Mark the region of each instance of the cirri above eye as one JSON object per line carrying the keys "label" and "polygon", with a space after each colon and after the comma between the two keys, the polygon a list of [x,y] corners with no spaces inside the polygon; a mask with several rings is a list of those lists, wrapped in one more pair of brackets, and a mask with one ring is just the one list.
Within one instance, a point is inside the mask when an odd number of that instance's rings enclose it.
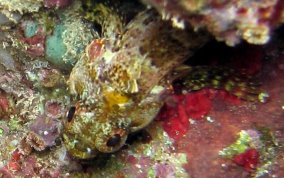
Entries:
{"label": "cirri above eye", "polygon": [[109,147],[113,147],[119,144],[120,144],[121,140],[121,136],[118,134],[116,134],[114,135],[108,139],[107,143],[105,144]]}
{"label": "cirri above eye", "polygon": [[76,107],[75,106],[71,106],[68,112],[67,113],[66,117],[68,122],[71,122],[74,116],[76,109]]}

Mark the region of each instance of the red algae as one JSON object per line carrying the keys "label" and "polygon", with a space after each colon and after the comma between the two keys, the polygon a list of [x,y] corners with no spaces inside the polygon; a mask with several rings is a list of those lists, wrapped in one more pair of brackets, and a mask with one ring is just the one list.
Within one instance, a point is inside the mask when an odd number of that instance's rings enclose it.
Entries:
{"label": "red algae", "polygon": [[6,170],[14,173],[20,171],[21,169],[20,161],[22,157],[22,155],[18,152],[20,151],[16,150],[12,153],[11,158],[3,169],[7,169]]}
{"label": "red algae", "polygon": [[170,100],[174,102],[175,103],[166,103],[161,110],[157,119],[163,121],[162,124],[164,130],[168,133],[170,137],[176,140],[180,138],[187,132],[189,124],[188,118],[187,114],[183,105],[184,96],[180,95],[172,95]]}
{"label": "red algae", "polygon": [[5,168],[0,168],[0,176],[4,178],[13,178],[14,177],[12,173],[10,172],[8,172],[10,171]]}
{"label": "red algae", "polygon": [[241,101],[238,97],[232,95],[227,92],[222,90],[208,89],[202,89],[202,90],[182,95],[175,95],[171,96],[171,99],[167,99],[172,103],[167,102],[163,107],[157,118],[157,120],[163,121],[162,122],[163,129],[167,132],[169,136],[175,140],[179,140],[184,134],[186,134],[189,128],[189,119],[198,120],[202,119],[209,113],[212,108],[212,100],[221,100],[226,103],[235,105],[239,105]]}
{"label": "red algae", "polygon": [[[14,176],[27,177],[32,177],[38,175],[38,171],[40,167],[37,162],[37,158],[34,156],[28,156],[24,157],[18,150],[15,150],[12,154],[11,158],[8,162],[4,167],[0,169],[0,178],[1,176],[1,172],[3,177],[8,176],[8,173],[12,173],[10,174]],[[3,171],[6,171],[4,174]]]}
{"label": "red algae", "polygon": [[[236,155],[230,159],[222,159],[219,155],[219,151],[231,144],[236,139],[236,135],[242,130],[253,129],[260,127],[266,127],[273,133],[281,134],[276,137],[283,142],[283,112],[283,74],[282,64],[284,59],[280,48],[277,43],[273,43],[261,51],[262,47],[256,47],[258,52],[264,53],[270,59],[261,62],[261,70],[256,72],[260,72],[262,87],[267,91],[271,97],[269,101],[264,104],[239,101],[236,105],[230,102],[228,100],[227,92],[219,91],[217,92],[213,90],[211,95],[218,99],[218,102],[212,102],[213,107],[209,114],[214,122],[207,122],[203,120],[191,124],[189,130],[184,137],[176,141],[176,151],[182,152],[186,152],[191,164],[184,165],[187,172],[194,177],[247,177],[257,175],[265,176],[269,177],[273,175],[280,177],[284,176],[281,166],[279,166],[279,160],[283,159],[282,153],[283,149],[279,152],[267,154],[272,157],[276,155],[276,158],[270,162],[272,165],[265,168],[262,165],[266,164],[262,149],[259,149],[257,142],[253,142],[255,147],[250,147],[244,152]],[[268,142],[273,143],[273,139],[270,138]],[[236,57],[235,60],[243,60]],[[226,99],[222,100],[223,94]],[[227,101],[230,105],[226,105]],[[259,131],[260,135],[263,133]],[[248,57],[246,60],[250,60]],[[264,142],[262,143],[269,144]]]}
{"label": "red algae", "polygon": [[7,114],[11,108],[11,105],[6,94],[2,92],[0,92],[0,117],[5,117],[3,118],[7,117]]}
{"label": "red algae", "polygon": [[[188,120],[185,125],[183,123],[182,125],[181,118],[179,117],[172,117],[174,118],[170,118],[170,120],[163,122],[162,127],[163,125],[164,130],[168,133],[169,136],[175,140],[177,140],[179,139],[187,132],[188,128]],[[188,117],[184,118],[187,119],[187,118]]]}
{"label": "red algae", "polygon": [[211,100],[209,97],[209,95],[208,90],[203,90],[187,94],[185,97],[185,102],[184,106],[187,114],[190,118],[196,119],[200,119],[207,115],[210,110],[212,106]]}
{"label": "red algae", "polygon": [[[9,121],[11,118],[8,116],[10,115],[14,113],[15,113],[16,109],[15,103],[15,99],[14,95],[6,93],[7,92],[1,91],[0,92],[0,120],[4,120]],[[4,125],[3,122],[1,125],[2,129],[6,127]],[[3,129],[5,130],[9,130],[8,127],[7,129]]]}
{"label": "red algae", "polygon": [[29,54],[34,57],[44,56],[45,48],[45,38],[46,36],[42,34],[35,34],[37,35],[28,38],[24,38],[22,39],[23,41],[24,42],[29,45],[28,49],[27,50],[28,54]]}
{"label": "red algae", "polygon": [[9,161],[7,165],[7,169],[13,172],[16,172],[20,170],[21,168],[19,164],[20,163],[18,163],[15,161]]}
{"label": "red algae", "polygon": [[243,153],[237,155],[233,157],[233,161],[237,164],[243,167],[245,170],[249,172],[254,170],[256,167],[259,161],[259,154],[257,150],[255,149],[249,149]]}

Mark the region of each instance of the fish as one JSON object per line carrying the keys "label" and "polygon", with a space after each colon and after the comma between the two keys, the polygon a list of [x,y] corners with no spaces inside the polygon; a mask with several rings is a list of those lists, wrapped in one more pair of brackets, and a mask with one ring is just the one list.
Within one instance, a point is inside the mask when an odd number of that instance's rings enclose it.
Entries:
{"label": "fish", "polygon": [[100,153],[112,153],[119,150],[125,143],[128,135],[144,128],[151,123],[158,113],[163,104],[162,95],[171,89],[171,82],[168,76],[174,69],[194,54],[194,51],[204,45],[208,40],[208,36],[202,32],[197,33],[190,29],[186,30],[178,29],[172,27],[171,23],[162,19],[156,11],[152,9],[146,9],[139,12],[127,23],[109,7],[104,4],[100,3],[95,5],[94,9],[96,15],[101,16],[97,21],[101,26],[102,31],[101,35],[93,40],[86,48],[85,52],[72,69],[68,82],[69,90],[72,96],[76,98],[67,115],[67,119],[65,120],[63,138],[65,146],[70,155],[79,159],[90,159],[95,157]]}

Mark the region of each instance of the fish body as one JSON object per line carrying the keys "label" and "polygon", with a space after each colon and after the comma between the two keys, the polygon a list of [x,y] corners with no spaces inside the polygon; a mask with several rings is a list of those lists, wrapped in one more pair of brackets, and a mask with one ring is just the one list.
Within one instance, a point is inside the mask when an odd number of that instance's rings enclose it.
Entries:
{"label": "fish body", "polygon": [[[207,41],[208,37],[203,35],[196,35],[196,33],[173,28],[169,22],[162,20],[160,16],[153,10],[146,10],[139,13],[125,26],[119,31],[120,35],[107,35],[103,32],[101,37],[93,40],[86,49],[86,51],[73,68],[68,82],[70,93],[78,99],[73,107],[72,112],[66,122],[63,136],[65,145],[70,154],[75,157],[81,159],[86,159],[95,157],[99,153],[110,153],[118,150],[125,144],[128,134],[135,132],[147,126],[155,117],[158,113],[163,103],[161,96],[171,85],[167,77],[175,67],[180,65],[193,54],[194,50],[197,49]],[[102,11],[106,12],[105,7],[101,5],[97,7],[104,7]]]}

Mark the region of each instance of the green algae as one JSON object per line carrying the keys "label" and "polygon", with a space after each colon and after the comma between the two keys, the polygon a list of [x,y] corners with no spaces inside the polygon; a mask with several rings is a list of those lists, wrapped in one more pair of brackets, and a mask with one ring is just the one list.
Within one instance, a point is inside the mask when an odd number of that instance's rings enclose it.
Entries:
{"label": "green algae", "polygon": [[236,141],[236,142],[230,145],[219,152],[219,155],[223,157],[231,159],[236,155],[243,153],[248,149],[251,148],[256,148],[260,155],[259,163],[258,166],[255,171],[252,175],[252,177],[260,177],[265,175],[268,174],[273,165],[277,162],[277,154],[279,150],[283,145],[279,144],[275,136],[272,131],[268,128],[264,127],[257,127],[255,131],[259,134],[259,135],[260,136],[255,138],[250,136],[248,132],[243,130],[239,133],[239,137]]}
{"label": "green algae", "polygon": [[236,141],[236,142],[225,148],[219,152],[219,155],[227,158],[231,158],[235,155],[245,152],[250,146],[251,138],[249,134],[245,131],[243,130],[239,133],[239,137]]}
{"label": "green algae", "polygon": [[47,50],[45,51],[47,60],[58,68],[66,70],[70,70],[75,64],[82,55],[86,47],[94,38],[98,38],[98,34],[92,29],[91,24],[85,22],[78,18],[79,12],[80,7],[81,9],[81,3],[76,0],[68,9],[70,10],[64,10],[60,11],[57,15],[58,15],[60,21],[55,24],[53,19],[49,19],[48,13],[44,13],[42,16],[43,22],[42,22],[45,28],[46,33],[48,34],[45,45]]}
{"label": "green algae", "polygon": [[45,50],[47,60],[53,64],[61,68],[70,68],[71,66],[71,65],[62,60],[65,53],[66,53],[67,49],[63,41],[62,35],[65,29],[65,27],[61,24],[57,24],[54,29],[54,31],[52,35],[47,37],[46,44],[46,52]]}
{"label": "green algae", "polygon": [[263,145],[260,150],[260,152],[262,163],[257,169],[254,177],[260,177],[266,174],[268,174],[273,164],[275,164],[278,156],[279,150],[283,145],[279,143],[278,142],[275,136],[271,130],[269,128],[265,127],[259,127],[258,130],[261,134],[261,135],[260,139],[263,144]]}
{"label": "green algae", "polygon": [[8,123],[9,129],[12,131],[17,131],[19,127],[20,129],[22,127],[21,122],[19,118],[13,115],[10,117],[10,119]]}
{"label": "green algae", "polygon": [[26,26],[24,30],[24,33],[25,37],[29,38],[34,36],[36,33],[38,29],[38,24],[37,22],[29,21],[26,23]]}
{"label": "green algae", "polygon": [[1,127],[0,129],[0,137],[2,137],[4,133],[4,131]]}

